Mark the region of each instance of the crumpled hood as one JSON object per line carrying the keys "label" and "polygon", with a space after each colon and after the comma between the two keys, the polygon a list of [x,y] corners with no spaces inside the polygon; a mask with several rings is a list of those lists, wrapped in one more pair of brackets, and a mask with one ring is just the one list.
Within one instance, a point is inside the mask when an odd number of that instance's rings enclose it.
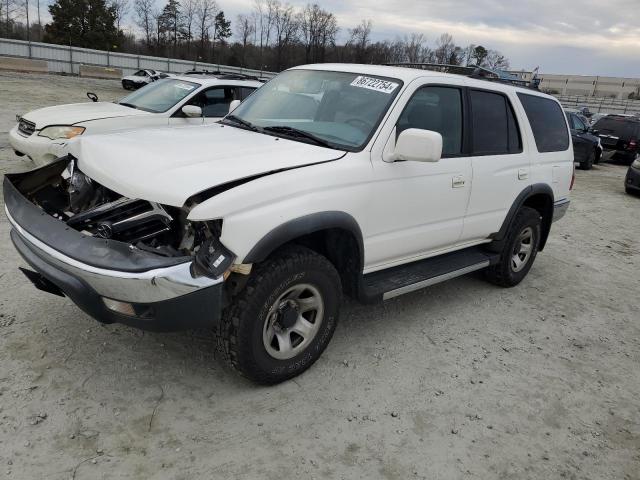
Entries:
{"label": "crumpled hood", "polygon": [[50,125],[71,125],[82,122],[106,118],[143,115],[150,115],[150,113],[114,103],[106,102],[86,102],[84,103],[71,104],[48,107],[32,111],[24,115],[23,118],[35,123],[38,130]]}
{"label": "crumpled hood", "polygon": [[266,173],[338,159],[343,156],[345,152],[276,137],[228,126],[211,125],[177,128],[162,128],[84,137],[78,137],[71,142],[69,152],[77,159],[80,170],[99,183],[116,192],[130,198],[137,198],[179,207],[183,206],[189,197],[216,186]]}

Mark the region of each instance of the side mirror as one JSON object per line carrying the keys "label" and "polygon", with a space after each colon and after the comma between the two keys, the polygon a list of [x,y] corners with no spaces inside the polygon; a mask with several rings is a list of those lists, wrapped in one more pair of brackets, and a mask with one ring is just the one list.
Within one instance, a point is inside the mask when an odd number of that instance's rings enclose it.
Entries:
{"label": "side mirror", "polygon": [[181,110],[188,117],[202,117],[202,108],[194,105],[184,105]]}
{"label": "side mirror", "polygon": [[228,113],[231,113],[240,105],[241,101],[239,100],[233,100],[230,104]]}
{"label": "side mirror", "polygon": [[440,160],[442,153],[442,138],[441,134],[433,131],[411,128],[401,132],[396,142],[395,148],[390,157],[390,161],[408,161],[431,162],[436,162]]}

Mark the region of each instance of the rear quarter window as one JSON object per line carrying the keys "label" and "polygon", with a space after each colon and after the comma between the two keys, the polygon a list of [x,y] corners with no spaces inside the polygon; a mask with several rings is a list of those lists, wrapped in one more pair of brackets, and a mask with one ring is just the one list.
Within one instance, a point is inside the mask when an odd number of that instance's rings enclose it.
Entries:
{"label": "rear quarter window", "polygon": [[547,98],[520,93],[517,93],[518,96],[523,106],[532,129],[537,149],[539,153],[566,151],[569,147],[569,137],[565,115],[559,104],[555,101]]}

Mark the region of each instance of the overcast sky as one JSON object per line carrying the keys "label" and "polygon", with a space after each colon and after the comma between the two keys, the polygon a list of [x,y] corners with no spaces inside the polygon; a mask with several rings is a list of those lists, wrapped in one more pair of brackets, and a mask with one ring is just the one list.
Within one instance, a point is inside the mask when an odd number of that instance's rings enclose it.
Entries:
{"label": "overcast sky", "polygon": [[[373,23],[373,40],[392,39],[412,32],[423,33],[432,47],[439,35],[445,32],[452,34],[456,43],[463,46],[472,43],[499,50],[510,59],[512,68],[530,70],[539,65],[543,73],[551,73],[640,77],[640,31],[637,20],[640,9],[640,0],[579,0],[570,2],[559,0],[317,0],[321,7],[334,13],[341,28],[341,40],[346,36],[347,29],[359,23],[361,19],[370,19]],[[234,23],[238,13],[250,13],[254,0],[216,0],[228,18]],[[303,7],[308,1],[289,0],[292,5]],[[160,7],[166,0],[156,0]]]}

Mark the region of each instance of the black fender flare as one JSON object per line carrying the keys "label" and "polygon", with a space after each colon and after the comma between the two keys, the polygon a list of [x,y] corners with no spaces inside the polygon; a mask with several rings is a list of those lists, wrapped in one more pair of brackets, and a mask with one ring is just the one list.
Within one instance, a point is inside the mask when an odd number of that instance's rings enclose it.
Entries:
{"label": "black fender flare", "polygon": [[276,249],[289,242],[305,235],[324,230],[338,228],[348,231],[353,234],[358,244],[360,257],[359,261],[360,266],[364,265],[364,248],[362,232],[358,223],[353,216],[341,211],[325,211],[307,215],[290,220],[276,227],[259,240],[244,258],[243,263],[254,263],[263,261]]}
{"label": "black fender flare", "polygon": [[516,198],[508,212],[499,231],[491,235],[495,244],[499,244],[506,236],[516,214],[525,203],[527,199],[531,198],[535,195],[543,195],[549,198],[547,209],[542,215],[541,236],[539,250],[542,251],[547,241],[550,230],[553,217],[554,199],[554,194],[552,188],[547,184],[540,183],[533,184],[525,188]]}

